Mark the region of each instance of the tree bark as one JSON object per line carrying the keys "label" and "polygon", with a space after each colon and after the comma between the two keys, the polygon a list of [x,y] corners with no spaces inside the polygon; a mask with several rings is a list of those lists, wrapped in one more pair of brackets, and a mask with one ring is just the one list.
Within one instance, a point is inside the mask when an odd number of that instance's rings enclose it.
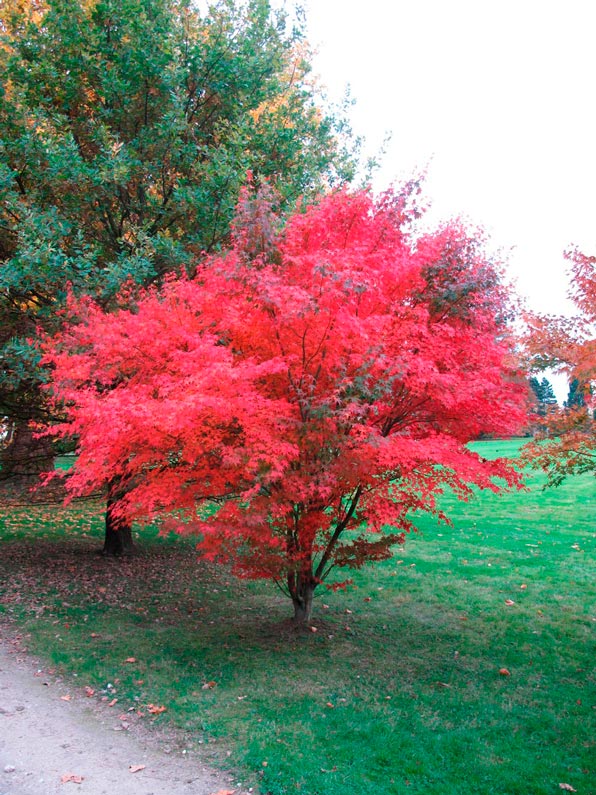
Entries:
{"label": "tree bark", "polygon": [[303,625],[308,624],[311,620],[312,615],[314,591],[316,586],[310,579],[306,580],[300,580],[291,591],[291,596],[294,609],[294,615],[293,620],[296,625]]}
{"label": "tree bark", "polygon": [[120,481],[115,480],[109,484],[105,520],[105,536],[102,554],[106,556],[118,556],[131,553],[134,547],[131,524],[128,520],[118,514],[115,508],[118,501],[123,497],[125,492]]}
{"label": "tree bark", "polygon": [[16,423],[12,431],[10,440],[4,449],[0,449],[0,480],[9,481],[14,489],[29,489],[38,483],[41,474],[54,470],[54,451],[51,441],[47,438],[34,438],[33,431],[25,421]]}

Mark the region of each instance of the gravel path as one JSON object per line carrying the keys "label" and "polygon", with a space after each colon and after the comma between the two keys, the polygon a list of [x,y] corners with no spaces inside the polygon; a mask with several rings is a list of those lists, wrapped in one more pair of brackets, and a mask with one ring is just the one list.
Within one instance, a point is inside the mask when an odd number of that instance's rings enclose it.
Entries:
{"label": "gravel path", "polygon": [[128,727],[119,718],[119,713],[74,690],[42,670],[14,644],[0,637],[0,795],[174,795],[246,795],[242,788],[220,772],[209,769],[197,754],[190,751],[183,754],[180,748],[169,748],[167,742],[134,725]]}

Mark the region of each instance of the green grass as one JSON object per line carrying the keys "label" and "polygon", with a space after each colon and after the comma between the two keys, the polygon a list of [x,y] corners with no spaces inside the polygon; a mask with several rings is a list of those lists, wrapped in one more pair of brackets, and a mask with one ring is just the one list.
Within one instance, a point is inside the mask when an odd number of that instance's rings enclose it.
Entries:
{"label": "green grass", "polygon": [[[94,553],[101,540],[101,505],[0,511],[0,609],[27,635],[28,647],[73,679],[73,688],[89,685],[105,698],[118,697],[117,711],[135,705],[145,721],[176,728],[182,744],[203,743],[216,761],[233,766],[246,784],[257,784],[263,794],[362,795],[421,793],[428,795],[545,795],[560,792],[559,783],[568,783],[582,795],[596,794],[596,581],[596,520],[594,480],[587,476],[573,478],[557,490],[541,491],[541,478],[533,475],[527,492],[499,496],[483,494],[469,504],[445,503],[454,519],[454,527],[439,526],[427,516],[393,560],[358,572],[347,593],[322,592],[316,604],[315,632],[297,637],[283,625],[291,606],[267,584],[243,583],[198,562],[189,539],[159,539],[153,529],[143,530],[139,556],[121,561],[105,560]],[[482,443],[483,455],[514,455],[517,442]],[[146,708],[149,703],[168,707],[156,718]]]}

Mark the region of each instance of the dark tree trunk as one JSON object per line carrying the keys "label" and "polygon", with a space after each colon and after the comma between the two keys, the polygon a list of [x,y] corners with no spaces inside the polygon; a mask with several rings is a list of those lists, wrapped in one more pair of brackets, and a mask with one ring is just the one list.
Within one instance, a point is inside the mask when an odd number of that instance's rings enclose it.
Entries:
{"label": "dark tree trunk", "polygon": [[311,620],[312,614],[314,593],[316,585],[311,577],[297,579],[290,584],[290,593],[294,609],[294,615],[293,620],[295,624],[300,625],[308,624]]}
{"label": "dark tree trunk", "polygon": [[9,481],[12,489],[19,490],[30,489],[39,482],[40,475],[53,470],[54,462],[54,451],[51,441],[47,438],[35,438],[32,430],[26,422],[17,422],[11,431],[6,446],[0,450],[0,480]]}
{"label": "dark tree trunk", "polygon": [[107,505],[105,519],[105,536],[102,554],[108,556],[118,556],[131,553],[134,547],[132,536],[131,522],[119,515],[115,508],[116,503],[123,497],[125,492],[120,481],[112,481],[108,487]]}

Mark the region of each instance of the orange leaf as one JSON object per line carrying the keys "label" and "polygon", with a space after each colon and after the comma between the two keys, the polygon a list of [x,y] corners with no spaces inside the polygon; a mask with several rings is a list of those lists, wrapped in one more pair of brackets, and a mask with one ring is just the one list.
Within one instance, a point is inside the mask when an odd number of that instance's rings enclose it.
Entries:
{"label": "orange leaf", "polygon": [[84,690],[85,694],[87,697],[91,697],[94,695],[95,691],[94,689],[89,686],[85,686]]}
{"label": "orange leaf", "polygon": [[124,660],[125,663],[135,663],[137,662],[136,658],[133,657],[129,657]]}
{"label": "orange leaf", "polygon": [[70,773],[66,773],[61,778],[61,783],[63,784],[71,782],[72,783],[81,784],[85,777]]}
{"label": "orange leaf", "polygon": [[148,704],[147,707],[148,711],[152,714],[160,714],[166,711],[167,708],[165,706],[161,706],[152,704]]}
{"label": "orange leaf", "polygon": [[71,699],[71,695],[63,695],[65,696],[61,696],[60,699],[66,701],[70,701]]}
{"label": "orange leaf", "polygon": [[225,789],[221,789],[216,792],[215,792],[210,795],[232,795],[236,791],[234,790]]}
{"label": "orange leaf", "polygon": [[514,601],[510,599],[506,599],[505,601],[505,605],[510,606],[516,605]]}
{"label": "orange leaf", "polygon": [[217,683],[214,681],[209,681],[202,685],[202,689],[204,690],[208,689],[212,689],[216,687]]}
{"label": "orange leaf", "polygon": [[109,707],[113,707],[117,702],[118,700],[117,698],[113,698],[108,704]]}
{"label": "orange leaf", "polygon": [[146,766],[142,764],[138,765],[130,765],[129,768],[129,772],[132,773],[136,773],[144,769],[145,769]]}
{"label": "orange leaf", "polygon": [[508,669],[503,667],[499,669],[499,674],[502,676],[509,676],[511,675],[509,670]]}

